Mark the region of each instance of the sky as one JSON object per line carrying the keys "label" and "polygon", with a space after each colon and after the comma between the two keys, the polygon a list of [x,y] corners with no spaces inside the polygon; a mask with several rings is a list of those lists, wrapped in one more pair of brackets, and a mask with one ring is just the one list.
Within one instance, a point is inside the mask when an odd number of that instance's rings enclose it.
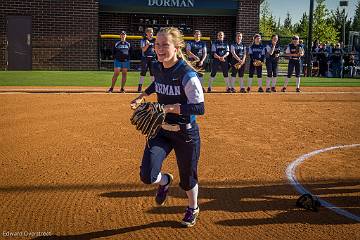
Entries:
{"label": "sky", "polygon": [[[292,22],[293,24],[299,21],[304,12],[309,12],[310,4],[310,0],[267,0],[270,6],[271,11],[277,22],[279,17],[282,24],[286,16],[287,12],[289,12],[292,18]],[[346,10],[349,18],[353,18],[355,11],[356,5],[358,0],[348,0],[348,6]],[[339,5],[340,0],[325,0],[328,10],[335,10]],[[314,8],[315,10],[316,4],[316,0]]]}

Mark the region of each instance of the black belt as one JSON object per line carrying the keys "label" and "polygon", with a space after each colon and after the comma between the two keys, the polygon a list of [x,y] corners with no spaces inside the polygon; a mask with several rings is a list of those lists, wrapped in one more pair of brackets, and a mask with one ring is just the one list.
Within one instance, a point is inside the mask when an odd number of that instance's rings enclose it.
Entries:
{"label": "black belt", "polygon": [[192,128],[192,124],[190,123],[184,124],[184,126],[179,124],[171,124],[164,122],[162,125],[162,129],[166,130],[167,131],[177,132],[181,130],[183,126],[185,130],[187,130]]}

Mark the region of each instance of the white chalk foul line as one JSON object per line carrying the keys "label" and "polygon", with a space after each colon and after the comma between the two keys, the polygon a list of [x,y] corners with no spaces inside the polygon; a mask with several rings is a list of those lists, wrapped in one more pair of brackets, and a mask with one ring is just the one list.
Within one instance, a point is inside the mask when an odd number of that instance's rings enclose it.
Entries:
{"label": "white chalk foul line", "polygon": [[[287,177],[296,190],[301,194],[306,194],[304,193],[312,194],[311,192],[306,189],[298,182],[296,177],[295,175],[296,167],[302,163],[304,161],[309,158],[321,153],[336,149],[347,148],[359,147],[360,145],[360,144],[354,144],[350,145],[340,145],[327,148],[321,149],[305,154],[301,156],[295,160],[287,167],[286,172]],[[340,208],[339,208],[332,204],[326,201],[319,198],[321,205],[337,213],[346,217],[354,220],[360,222],[360,216],[358,216]]]}

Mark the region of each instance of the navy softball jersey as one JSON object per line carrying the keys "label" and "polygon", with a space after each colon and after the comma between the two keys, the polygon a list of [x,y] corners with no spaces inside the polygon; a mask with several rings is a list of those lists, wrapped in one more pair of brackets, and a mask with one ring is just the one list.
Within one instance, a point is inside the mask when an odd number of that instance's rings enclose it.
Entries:
{"label": "navy softball jersey", "polygon": [[[300,77],[301,70],[300,57],[298,56],[293,56],[289,58],[288,69],[287,77],[290,78],[293,73],[293,72],[295,68],[295,75],[296,77]],[[301,51],[303,51],[302,47],[299,45],[289,44],[286,50],[286,53],[289,54],[297,54]]]}
{"label": "navy softball jersey", "polygon": [[[245,54],[246,50],[246,49],[245,45],[241,42],[242,43],[235,43],[231,44],[230,49],[232,53],[234,51],[238,57],[239,56],[242,59]],[[238,62],[235,59],[234,58],[234,63]]]}
{"label": "navy softball jersey", "polygon": [[[238,44],[238,43],[234,42],[236,43],[231,44],[230,49],[231,52],[235,52],[236,55],[242,60],[244,56],[246,53],[246,48],[244,44],[242,42]],[[245,69],[245,64],[243,64],[240,69],[236,69],[235,67],[232,67],[231,74],[232,77],[236,77],[237,72],[241,78],[242,76],[243,78]],[[231,61],[231,65],[235,65],[238,61],[233,57]]]}
{"label": "navy softball jersey", "polygon": [[144,92],[148,95],[155,93],[157,94],[157,99],[160,104],[181,104],[180,109],[180,115],[169,113],[166,115],[165,122],[169,124],[178,124],[181,130],[176,132],[161,129],[155,138],[150,140],[145,148],[140,171],[140,178],[145,184],[150,184],[156,181],[157,177],[161,170],[162,163],[169,153],[174,149],[179,170],[180,180],[180,187],[186,191],[190,190],[198,183],[197,170],[197,166],[200,154],[200,139],[199,130],[195,116],[204,114],[204,96],[201,84],[196,72],[189,67],[183,60],[179,60],[175,65],[170,68],[164,68],[161,63],[155,63],[153,69],[155,80]]}
{"label": "navy softball jersey", "polygon": [[249,47],[250,64],[249,69],[249,78],[252,78],[255,71],[255,69],[257,73],[257,77],[260,78],[262,77],[262,68],[261,66],[255,67],[253,64],[254,60],[259,60],[263,62],[265,57],[265,49],[264,45],[260,44],[259,45],[255,44],[254,44]]}
{"label": "navy softball jersey", "polygon": [[150,76],[153,76],[152,68],[154,68],[152,66],[156,60],[156,54],[154,49],[155,39],[155,38],[150,39],[150,40],[146,38],[143,39],[142,39],[140,43],[141,47],[145,47],[146,45],[146,41],[150,41],[149,46],[146,50],[145,52],[142,52],[141,67],[140,77],[141,76],[146,76],[146,73],[149,68]]}
{"label": "navy softball jersey", "polygon": [[265,55],[265,49],[264,45],[260,44],[258,45],[254,44],[249,47],[249,55],[251,60],[257,60],[264,61]]}
{"label": "navy softball jersey", "polygon": [[226,42],[217,40],[218,41],[215,41],[212,45],[211,52],[214,54],[215,53],[219,56],[221,57],[225,55],[228,51],[229,53],[229,46]]}
{"label": "navy softball jersey", "polygon": [[275,45],[274,52],[271,54],[270,54],[272,50],[273,46],[272,42],[271,44],[268,44],[265,49],[266,51],[266,61],[267,77],[277,77],[278,71],[279,53],[280,55],[281,50],[280,46],[277,44]]}
{"label": "navy softball jersey", "polygon": [[[229,52],[229,46],[226,42],[217,40],[212,44],[211,51],[214,56],[215,52],[217,55],[221,57],[225,55],[225,54]],[[228,63],[226,58],[225,61],[226,62],[223,62],[215,58],[214,59],[212,63],[211,72],[210,76],[213,77],[215,77],[219,66],[220,66],[223,72],[223,76],[226,77],[228,77]]]}
{"label": "navy softball jersey", "polygon": [[146,45],[146,41],[149,41],[149,46],[145,52],[142,52],[142,56],[145,57],[151,58],[155,58],[156,54],[154,49],[155,39],[155,38],[150,39],[150,40],[146,38],[145,38],[140,41],[140,43],[141,47],[145,47]]}
{"label": "navy softball jersey", "polygon": [[119,41],[117,42],[116,42],[113,48],[113,52],[114,59],[115,59],[121,62],[128,60],[129,60],[130,45],[131,44],[125,41]]}
{"label": "navy softball jersey", "polygon": [[[186,50],[190,51],[192,53],[196,56],[200,58],[200,61],[204,55],[204,53],[206,50],[206,46],[205,42],[199,41],[189,41],[186,46]],[[190,60],[194,60],[192,59],[190,58]]]}

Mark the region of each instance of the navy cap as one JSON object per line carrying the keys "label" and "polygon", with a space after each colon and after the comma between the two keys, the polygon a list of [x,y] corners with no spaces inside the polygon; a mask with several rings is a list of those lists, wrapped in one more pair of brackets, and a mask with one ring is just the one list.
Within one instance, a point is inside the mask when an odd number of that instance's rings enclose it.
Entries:
{"label": "navy cap", "polygon": [[126,32],[125,31],[121,31],[120,34],[122,34],[126,35]]}

